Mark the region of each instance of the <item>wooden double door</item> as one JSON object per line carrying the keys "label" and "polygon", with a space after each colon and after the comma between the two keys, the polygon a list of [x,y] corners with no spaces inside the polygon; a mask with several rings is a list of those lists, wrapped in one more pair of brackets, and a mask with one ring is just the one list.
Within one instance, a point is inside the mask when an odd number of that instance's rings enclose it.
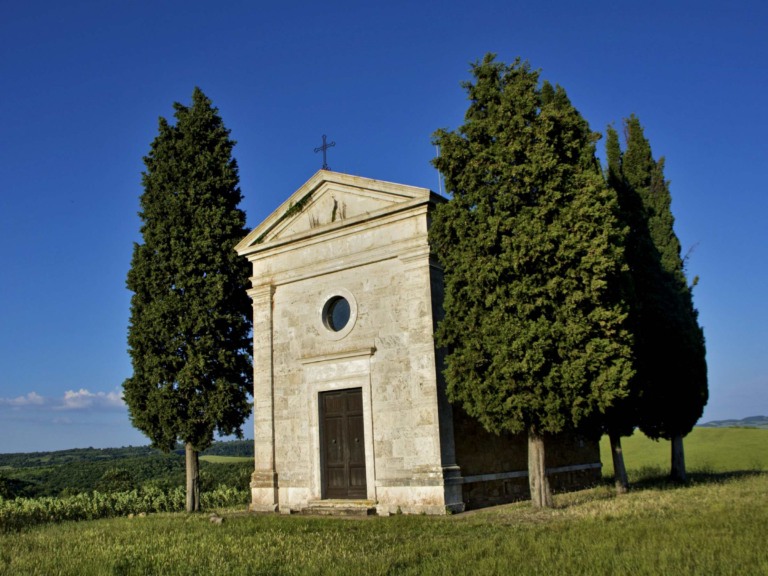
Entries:
{"label": "wooden double door", "polygon": [[320,393],[320,403],[322,490],[323,498],[332,499],[363,499],[367,496],[362,388]]}

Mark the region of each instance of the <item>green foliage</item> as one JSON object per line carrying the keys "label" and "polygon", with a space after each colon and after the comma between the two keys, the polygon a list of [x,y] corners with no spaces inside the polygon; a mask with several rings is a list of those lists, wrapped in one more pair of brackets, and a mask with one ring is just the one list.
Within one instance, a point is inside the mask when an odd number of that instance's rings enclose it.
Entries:
{"label": "green foliage", "polygon": [[[632,255],[641,253],[647,246],[638,247],[636,243],[638,222],[639,206],[631,204],[632,200],[625,192],[622,183],[622,154],[618,134],[610,125],[607,130],[606,147],[607,165],[605,176],[608,186],[616,191],[619,202],[621,219],[627,228],[627,236],[625,246],[625,258],[628,262],[629,272],[624,278],[622,289],[625,301],[629,309],[628,326],[634,331],[637,324],[637,316],[640,308],[632,273],[636,270]],[[599,419],[599,427],[617,440],[623,436],[630,436],[639,424],[640,396],[642,392],[642,383],[636,372],[628,383],[626,396],[613,404]],[[637,338],[633,339],[633,349],[636,353]],[[633,364],[636,369],[636,355]],[[612,454],[609,450],[603,454]]]}
{"label": "green foliage", "polygon": [[[79,520],[91,520],[132,514],[166,512],[182,512],[185,507],[185,493],[182,487],[166,490],[151,486],[139,490],[83,493],[74,496],[62,497],[19,498],[12,500],[0,500],[0,532],[16,530],[43,523]],[[245,505],[250,495],[249,491],[223,486],[205,492],[202,496],[202,507],[210,509]]]}
{"label": "green foliage", "polygon": [[127,285],[133,293],[128,341],[134,374],[124,382],[125,397],[132,423],[152,440],[153,445],[169,452],[180,441],[191,444],[198,451],[210,446],[215,431],[222,435],[241,434],[241,425],[250,412],[248,395],[252,380],[249,350],[250,305],[246,292],[249,274],[248,263],[236,255],[233,247],[245,234],[245,214],[237,207],[241,199],[236,161],[232,157],[233,141],[210,100],[196,87],[190,107],[175,103],[175,126],[160,118],[159,133],[145,159],[141,212],[143,244],[135,244]]}
{"label": "green foliage", "polygon": [[685,436],[700,418],[708,397],[707,374],[704,338],[692,300],[692,293],[686,279],[679,241],[674,231],[669,183],[664,177],[664,159],[654,160],[649,143],[637,118],[631,115],[624,123],[626,150],[621,152],[616,131],[609,127],[607,140],[608,182],[619,196],[624,220],[631,228],[626,254],[634,286],[630,322],[636,341],[637,377],[633,385],[632,405],[637,408],[630,420],[651,437],[670,439],[677,435]]}
{"label": "green foliage", "polygon": [[136,482],[132,472],[124,468],[116,468],[114,467],[107,470],[102,476],[97,485],[98,492],[116,492],[129,491],[136,488]]}
{"label": "green foliage", "polygon": [[251,478],[254,468],[253,458],[234,462],[201,462],[201,467],[202,489],[205,491],[222,485],[245,491],[249,491]]}
{"label": "green foliage", "polygon": [[562,88],[539,83],[539,74],[519,60],[507,67],[489,55],[471,68],[475,83],[464,83],[471,102],[463,125],[456,131],[437,130],[434,140],[442,151],[435,164],[443,175],[452,200],[436,207],[429,238],[445,271],[445,318],[437,325],[436,342],[447,350],[445,373],[450,400],[459,403],[490,431],[556,433],[577,428],[624,397],[633,372],[630,334],[626,328],[627,308],[623,295],[625,229],[619,223],[616,193],[606,186],[594,154],[595,137]]}
{"label": "green foliage", "polygon": [[156,453],[148,456],[113,460],[74,461],[64,464],[52,464],[45,466],[16,468],[6,474],[27,483],[24,490],[17,492],[18,496],[34,497],[41,496],[73,495],[98,489],[102,481],[110,470],[117,469],[130,470],[135,486],[152,481],[160,486],[169,487],[182,484],[184,476],[183,458],[174,454],[166,455]]}
{"label": "green foliage", "polygon": [[[6,498],[75,495],[96,490],[102,491],[151,485],[162,490],[169,490],[184,485],[184,458],[177,453],[164,454],[148,447],[130,447],[105,449],[84,449],[23,454],[0,454],[0,495]],[[219,463],[201,462],[201,481],[203,490],[211,489],[221,484],[244,490],[248,489],[254,461],[252,457],[238,462]],[[252,454],[253,441],[215,442],[209,450],[227,452],[242,452],[245,444],[249,446]],[[132,482],[113,485],[106,485],[113,482]],[[120,471],[129,471],[129,476]]]}
{"label": "green foliage", "polygon": [[27,492],[31,486],[31,482],[16,478],[10,478],[0,475],[0,499],[12,499]]}
{"label": "green foliage", "polygon": [[94,448],[83,448],[43,452],[19,453],[6,453],[0,454],[0,468],[8,467],[17,468],[54,466],[76,463],[123,460],[124,459],[139,458],[158,454],[157,450],[147,446],[136,447],[130,446],[128,447],[98,449]]}
{"label": "green foliage", "polygon": [[245,457],[253,458],[254,454],[254,444],[253,439],[246,439],[244,440],[234,440],[222,442],[215,442],[208,448],[202,452],[202,456],[222,456]]}

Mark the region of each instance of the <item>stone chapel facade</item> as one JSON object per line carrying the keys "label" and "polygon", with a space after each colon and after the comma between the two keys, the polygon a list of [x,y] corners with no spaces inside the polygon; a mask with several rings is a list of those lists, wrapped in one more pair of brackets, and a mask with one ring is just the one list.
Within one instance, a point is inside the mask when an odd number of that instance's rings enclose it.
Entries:
{"label": "stone chapel facade", "polygon": [[[527,493],[527,446],[525,437],[491,435],[447,400],[433,337],[442,302],[442,272],[427,243],[431,209],[445,199],[426,189],[320,170],[239,244],[236,251],[252,263],[254,398],[255,469],[251,479],[252,510],[292,513],[339,502],[361,505],[384,515],[395,512],[441,514],[525,497]],[[566,436],[548,445],[548,472],[554,487],[580,486],[597,481],[601,474],[597,442]]]}

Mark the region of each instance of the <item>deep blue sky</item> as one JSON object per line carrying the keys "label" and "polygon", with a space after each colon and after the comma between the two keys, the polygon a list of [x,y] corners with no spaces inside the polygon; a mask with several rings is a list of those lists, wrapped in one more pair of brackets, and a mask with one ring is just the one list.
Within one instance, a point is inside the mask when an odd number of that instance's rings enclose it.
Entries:
{"label": "deep blue sky", "polygon": [[374,178],[438,189],[430,135],[436,128],[460,126],[468,102],[459,82],[469,79],[469,64],[491,51],[506,63],[521,55],[545,78],[563,86],[595,131],[636,112],[657,155],[666,155],[677,231],[685,251],[693,247],[688,274],[702,277],[694,296],[707,339],[711,397],[703,421],[768,413],[767,341],[768,247],[765,221],[768,148],[768,7],[764,2],[515,2],[505,1],[269,2],[130,1],[4,1],[0,21],[0,228],[4,238],[0,250],[0,452],[142,444],[148,441],[131,427],[119,396],[123,380],[132,373],[126,346],[130,294],[124,286],[134,241],[139,240],[138,200],[143,159],[156,132],[158,116],[172,117],[174,100],[187,104],[196,85],[213,100],[234,138],[249,226],[255,226],[321,166],[321,156],[312,152],[326,133],[337,145],[328,152],[331,169]]}

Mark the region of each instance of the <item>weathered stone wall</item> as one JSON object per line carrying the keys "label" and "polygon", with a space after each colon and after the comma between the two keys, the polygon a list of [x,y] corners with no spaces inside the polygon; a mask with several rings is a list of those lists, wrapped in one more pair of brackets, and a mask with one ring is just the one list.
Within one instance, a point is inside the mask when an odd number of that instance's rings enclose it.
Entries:
{"label": "weathered stone wall", "polygon": [[[478,421],[466,414],[461,408],[454,407],[454,427],[456,431],[456,460],[461,469],[464,482],[462,487],[463,499],[467,509],[471,509],[529,498],[527,470],[527,436],[523,434],[507,434],[497,435],[487,432]],[[601,474],[599,447],[598,443],[579,436],[563,434],[546,438],[546,462],[551,488],[556,491],[577,489],[596,484],[600,480]]]}

